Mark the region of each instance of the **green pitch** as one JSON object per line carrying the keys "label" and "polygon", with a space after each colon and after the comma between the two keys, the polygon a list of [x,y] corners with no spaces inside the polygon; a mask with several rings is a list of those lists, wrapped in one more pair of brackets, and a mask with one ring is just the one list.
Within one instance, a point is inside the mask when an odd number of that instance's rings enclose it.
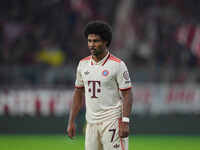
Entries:
{"label": "green pitch", "polygon": [[[61,135],[0,135],[0,150],[84,150],[84,137],[82,136],[78,136],[73,140]],[[138,135],[136,136],[131,136],[129,142],[129,150],[199,150],[200,148],[200,136],[176,136],[154,135]]]}

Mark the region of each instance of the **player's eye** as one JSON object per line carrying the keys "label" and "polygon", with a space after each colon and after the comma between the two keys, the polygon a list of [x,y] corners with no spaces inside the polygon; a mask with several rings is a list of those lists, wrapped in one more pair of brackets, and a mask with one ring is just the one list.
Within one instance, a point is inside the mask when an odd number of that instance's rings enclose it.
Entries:
{"label": "player's eye", "polygon": [[100,40],[94,40],[94,42],[100,42]]}
{"label": "player's eye", "polygon": [[94,40],[88,39],[88,43],[95,42],[93,43],[97,43],[101,41],[97,39],[98,40]]}

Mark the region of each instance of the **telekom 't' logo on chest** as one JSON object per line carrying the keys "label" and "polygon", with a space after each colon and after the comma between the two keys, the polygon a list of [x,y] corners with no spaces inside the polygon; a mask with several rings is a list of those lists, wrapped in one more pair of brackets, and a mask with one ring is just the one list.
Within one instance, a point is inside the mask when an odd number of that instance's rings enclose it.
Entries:
{"label": "telekom 't' logo on chest", "polygon": [[92,94],[91,98],[98,98],[96,95],[96,93],[100,93],[101,91],[101,82],[99,81],[88,81],[88,91]]}

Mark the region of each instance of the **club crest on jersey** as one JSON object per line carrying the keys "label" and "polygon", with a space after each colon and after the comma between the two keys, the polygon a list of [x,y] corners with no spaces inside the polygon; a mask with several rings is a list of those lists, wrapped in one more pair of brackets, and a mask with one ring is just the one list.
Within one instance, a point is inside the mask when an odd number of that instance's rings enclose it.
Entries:
{"label": "club crest on jersey", "polygon": [[109,72],[108,70],[103,70],[102,73],[103,76],[108,76]]}
{"label": "club crest on jersey", "polygon": [[125,80],[129,80],[130,76],[129,78],[129,74],[128,71],[126,71],[123,73],[123,77]]}

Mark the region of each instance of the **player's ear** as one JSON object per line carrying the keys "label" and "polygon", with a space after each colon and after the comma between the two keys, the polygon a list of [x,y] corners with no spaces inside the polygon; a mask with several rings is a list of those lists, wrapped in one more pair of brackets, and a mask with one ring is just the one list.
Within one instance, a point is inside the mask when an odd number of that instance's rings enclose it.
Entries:
{"label": "player's ear", "polygon": [[108,41],[104,41],[104,46],[106,46],[107,48]]}

